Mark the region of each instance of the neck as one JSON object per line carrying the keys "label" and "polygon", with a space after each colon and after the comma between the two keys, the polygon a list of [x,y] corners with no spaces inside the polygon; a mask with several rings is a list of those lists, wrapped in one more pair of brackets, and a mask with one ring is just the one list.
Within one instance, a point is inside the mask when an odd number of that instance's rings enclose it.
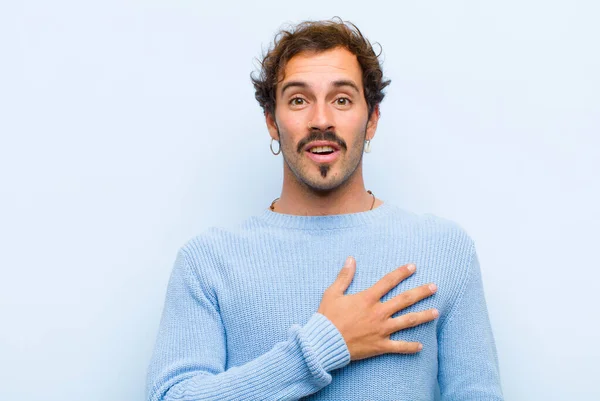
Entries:
{"label": "neck", "polygon": [[343,184],[336,188],[326,192],[316,191],[299,182],[293,173],[285,166],[284,171],[284,177],[281,195],[274,205],[274,212],[286,214],[308,216],[318,216],[343,214],[364,212],[377,207],[383,203],[379,198],[374,200],[374,196],[368,193],[365,187],[362,172],[362,165],[360,165],[349,179]]}

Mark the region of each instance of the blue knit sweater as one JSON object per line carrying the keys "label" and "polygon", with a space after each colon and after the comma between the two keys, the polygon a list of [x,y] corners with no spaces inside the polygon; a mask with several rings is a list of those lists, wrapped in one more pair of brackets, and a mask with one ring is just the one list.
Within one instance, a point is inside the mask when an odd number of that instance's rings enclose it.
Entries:
{"label": "blue knit sweater", "polygon": [[[418,215],[386,202],[371,211],[349,214],[322,216],[300,216],[275,213],[268,209],[229,229],[212,228],[187,242],[178,252],[167,290],[166,299],[154,352],[148,371],[147,400],[290,400],[305,397],[309,400],[433,400],[438,390],[443,400],[501,400],[502,396],[495,345],[488,317],[474,242],[457,223],[429,214]],[[357,260],[356,274],[346,294],[356,293],[370,287],[388,272],[409,262],[416,263],[417,271],[381,299],[386,300],[408,289],[431,282],[438,284],[437,293],[394,315],[436,307],[441,313],[437,320],[391,334],[391,340],[420,341],[425,347],[417,354],[386,354],[352,362],[343,338],[334,325],[317,311],[324,290],[331,285],[350,254]]]}

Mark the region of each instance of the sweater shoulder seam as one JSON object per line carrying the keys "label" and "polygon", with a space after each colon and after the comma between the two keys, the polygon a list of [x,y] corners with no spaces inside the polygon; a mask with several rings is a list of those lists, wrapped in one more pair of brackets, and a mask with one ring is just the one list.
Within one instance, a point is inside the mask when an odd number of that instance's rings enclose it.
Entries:
{"label": "sweater shoulder seam", "polygon": [[193,258],[190,252],[187,248],[189,245],[189,241],[188,244],[184,245],[180,250],[184,258],[186,268],[192,276],[197,282],[200,288],[204,293],[215,309],[219,312],[219,306],[217,298],[214,290],[201,270],[202,270],[198,264],[194,262]]}
{"label": "sweater shoulder seam", "polygon": [[473,259],[475,255],[475,246],[474,242],[471,242],[470,257],[468,258],[468,262],[466,266],[466,271],[464,275],[465,276],[460,286],[460,289],[457,295],[451,305],[448,312],[445,317],[440,323],[440,331],[442,331],[447,324],[453,320],[455,312],[462,300],[468,283],[471,278],[472,272],[473,271],[472,267]]}

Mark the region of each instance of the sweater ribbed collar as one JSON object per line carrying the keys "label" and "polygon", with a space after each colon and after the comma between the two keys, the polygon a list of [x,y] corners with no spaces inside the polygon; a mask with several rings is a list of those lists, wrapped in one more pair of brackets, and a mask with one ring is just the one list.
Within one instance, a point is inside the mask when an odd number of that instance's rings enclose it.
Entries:
{"label": "sweater ribbed collar", "polygon": [[372,210],[354,213],[318,216],[303,216],[279,213],[266,209],[257,217],[268,225],[294,229],[317,230],[336,229],[367,225],[375,222],[383,218],[390,213],[393,208],[388,202],[385,202]]}

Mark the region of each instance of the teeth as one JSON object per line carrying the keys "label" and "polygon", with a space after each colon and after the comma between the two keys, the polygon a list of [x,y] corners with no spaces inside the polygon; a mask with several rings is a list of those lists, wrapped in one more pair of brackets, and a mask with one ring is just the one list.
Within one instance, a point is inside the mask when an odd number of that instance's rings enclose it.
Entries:
{"label": "teeth", "polygon": [[309,150],[313,153],[315,153],[332,152],[336,150],[333,147],[329,146],[321,146],[319,147],[314,147]]}

